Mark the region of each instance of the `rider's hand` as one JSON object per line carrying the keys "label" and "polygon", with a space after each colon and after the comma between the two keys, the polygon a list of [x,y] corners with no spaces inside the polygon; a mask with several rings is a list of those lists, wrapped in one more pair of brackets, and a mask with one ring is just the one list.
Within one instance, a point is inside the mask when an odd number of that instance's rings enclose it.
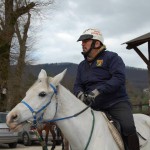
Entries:
{"label": "rider's hand", "polygon": [[91,104],[89,103],[94,103],[95,98],[101,93],[96,89],[90,92],[90,93],[86,95],[84,100],[87,105]]}

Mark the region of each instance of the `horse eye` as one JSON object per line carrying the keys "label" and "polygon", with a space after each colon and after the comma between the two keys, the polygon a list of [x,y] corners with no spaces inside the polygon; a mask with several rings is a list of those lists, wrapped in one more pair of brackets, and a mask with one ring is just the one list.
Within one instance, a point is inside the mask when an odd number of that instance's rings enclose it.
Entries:
{"label": "horse eye", "polygon": [[44,92],[42,92],[40,93],[39,94],[40,97],[45,97],[46,95],[46,93]]}

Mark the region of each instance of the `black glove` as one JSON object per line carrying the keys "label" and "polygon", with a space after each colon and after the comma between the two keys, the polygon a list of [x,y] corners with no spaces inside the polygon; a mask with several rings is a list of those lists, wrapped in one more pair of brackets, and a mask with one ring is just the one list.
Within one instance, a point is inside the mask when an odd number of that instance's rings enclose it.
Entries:
{"label": "black glove", "polygon": [[88,94],[86,96],[85,94],[85,99],[82,101],[87,105],[88,105],[95,102],[95,98],[101,93],[96,89],[94,90]]}

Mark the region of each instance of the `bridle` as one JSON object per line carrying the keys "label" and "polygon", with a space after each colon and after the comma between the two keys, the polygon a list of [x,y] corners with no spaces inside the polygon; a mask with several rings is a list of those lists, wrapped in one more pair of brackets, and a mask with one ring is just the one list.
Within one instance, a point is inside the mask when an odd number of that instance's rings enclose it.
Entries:
{"label": "bridle", "polygon": [[[26,102],[22,100],[21,103],[22,103],[31,111],[33,118],[33,126],[36,127],[37,127],[37,122],[39,118],[40,121],[43,117],[43,112],[42,115],[38,118],[37,119],[37,115],[41,112],[43,111],[44,113],[44,111],[48,106],[51,102],[51,100],[53,97],[55,93],[57,96],[57,91],[56,87],[52,84],[50,82],[50,86],[53,90],[54,91],[49,101],[37,111],[36,111]],[[57,111],[57,104],[56,106],[56,113]]]}

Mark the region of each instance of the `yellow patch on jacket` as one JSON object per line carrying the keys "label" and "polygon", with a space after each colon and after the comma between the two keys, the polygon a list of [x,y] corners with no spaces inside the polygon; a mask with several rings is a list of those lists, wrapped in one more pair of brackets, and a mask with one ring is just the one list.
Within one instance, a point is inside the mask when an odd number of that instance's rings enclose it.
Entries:
{"label": "yellow patch on jacket", "polygon": [[96,66],[100,67],[101,65],[102,67],[103,61],[103,60],[97,60]]}

